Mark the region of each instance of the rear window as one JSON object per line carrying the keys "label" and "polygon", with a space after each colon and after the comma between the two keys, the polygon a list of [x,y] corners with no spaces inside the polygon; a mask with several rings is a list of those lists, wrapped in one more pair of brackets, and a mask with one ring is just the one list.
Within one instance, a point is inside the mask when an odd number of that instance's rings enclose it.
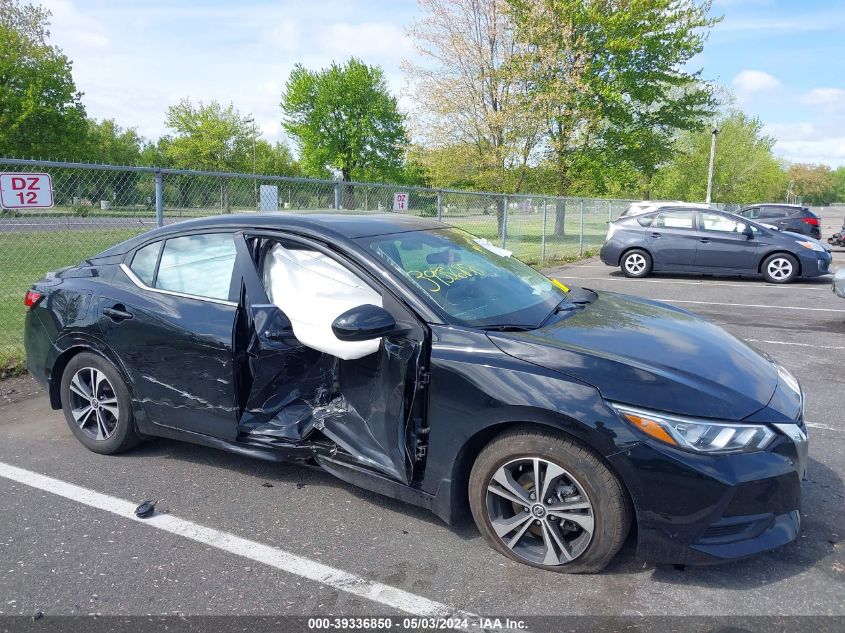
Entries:
{"label": "rear window", "polygon": [[654,220],[650,226],[653,228],[691,229],[693,229],[693,213],[690,211],[682,211],[675,210],[671,211],[664,211],[659,213],[655,216]]}
{"label": "rear window", "polygon": [[224,300],[228,299],[236,253],[232,234],[200,234],[170,239],[165,242],[155,282],[156,288],[198,296]]}
{"label": "rear window", "polygon": [[130,269],[148,286],[153,286],[155,275],[155,270],[161,246],[161,242],[155,242],[137,250],[131,262]]}

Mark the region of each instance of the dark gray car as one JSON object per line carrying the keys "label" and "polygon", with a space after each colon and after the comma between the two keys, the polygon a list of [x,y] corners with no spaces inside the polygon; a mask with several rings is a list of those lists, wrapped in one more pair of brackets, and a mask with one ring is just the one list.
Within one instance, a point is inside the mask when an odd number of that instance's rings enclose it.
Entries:
{"label": "dark gray car", "polygon": [[644,277],[653,272],[684,272],[693,273],[762,276],[770,283],[787,283],[799,277],[812,277],[828,273],[831,260],[829,248],[813,238],[764,226],[734,214],[703,208],[685,208],[673,207],[637,216],[620,218],[610,224],[606,240],[601,250],[601,259],[606,265],[619,266],[627,277]]}
{"label": "dark gray car", "polygon": [[764,203],[749,206],[737,211],[737,215],[765,224],[774,225],[780,230],[803,234],[821,240],[820,218],[807,207],[796,205],[773,203]]}

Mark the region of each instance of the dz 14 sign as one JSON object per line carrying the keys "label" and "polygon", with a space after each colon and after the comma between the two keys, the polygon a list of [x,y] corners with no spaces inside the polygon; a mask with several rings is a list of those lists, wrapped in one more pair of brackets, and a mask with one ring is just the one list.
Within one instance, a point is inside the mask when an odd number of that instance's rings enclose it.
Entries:
{"label": "dz 14 sign", "polygon": [[2,173],[0,177],[0,206],[10,209],[35,208],[53,208],[53,189],[50,175],[45,173]]}
{"label": "dz 14 sign", "polygon": [[402,192],[394,193],[393,207],[393,211],[408,211],[408,193]]}

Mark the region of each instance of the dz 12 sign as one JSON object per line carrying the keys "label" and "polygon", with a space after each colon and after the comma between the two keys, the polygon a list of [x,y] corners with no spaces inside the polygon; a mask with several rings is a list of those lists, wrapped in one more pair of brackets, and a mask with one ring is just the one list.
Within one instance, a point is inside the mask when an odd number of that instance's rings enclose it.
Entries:
{"label": "dz 12 sign", "polygon": [[0,177],[0,206],[10,209],[35,208],[53,208],[53,189],[50,175],[45,173],[2,173]]}

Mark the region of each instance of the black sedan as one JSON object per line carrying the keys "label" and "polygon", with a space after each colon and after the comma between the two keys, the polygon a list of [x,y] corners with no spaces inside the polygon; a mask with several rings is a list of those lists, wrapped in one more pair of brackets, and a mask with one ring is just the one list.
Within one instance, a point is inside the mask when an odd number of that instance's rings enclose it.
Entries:
{"label": "black sedan", "polygon": [[679,208],[667,208],[634,217],[621,217],[611,223],[599,256],[606,265],[620,268],[624,275],[634,278],[647,276],[653,272],[691,273],[748,276],[761,276],[769,283],[788,283],[800,277],[808,278],[828,274],[831,258],[829,247],[815,239],[756,223],[736,215],[707,208]]}
{"label": "black sedan", "polygon": [[25,339],[29,371],[47,388],[53,408],[62,408],[72,433],[90,450],[107,455],[125,451],[151,435],[183,440],[274,461],[292,460],[324,469],[347,482],[426,508],[450,524],[469,509],[487,543],[514,560],[552,571],[598,572],[612,559],[635,524],[639,555],[648,560],[680,563],[713,562],[764,552],[796,539],[800,523],[801,482],[807,457],[802,390],[789,372],[716,326],[684,310],[644,299],[567,287],[536,272],[489,242],[431,220],[397,216],[248,214],[189,221],[151,231],[38,281],[26,295]]}
{"label": "black sedan", "polygon": [[777,203],[765,203],[748,206],[736,212],[740,216],[765,224],[776,226],[780,230],[807,235],[816,239],[821,239],[820,218],[807,207],[796,205]]}

